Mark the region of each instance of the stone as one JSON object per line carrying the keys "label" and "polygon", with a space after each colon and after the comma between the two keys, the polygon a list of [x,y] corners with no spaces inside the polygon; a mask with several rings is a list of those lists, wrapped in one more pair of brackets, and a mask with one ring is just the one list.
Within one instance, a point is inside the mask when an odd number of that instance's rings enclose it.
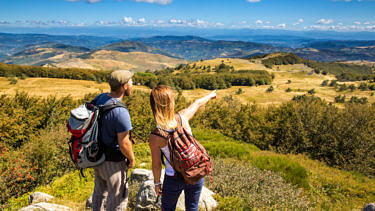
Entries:
{"label": "stone", "polygon": [[41,202],[36,204],[30,205],[19,210],[20,211],[33,211],[39,210],[56,211],[56,210],[63,211],[71,211],[72,209],[68,207],[61,205],[53,204],[51,203]]}
{"label": "stone", "polygon": [[[134,169],[131,173],[130,181],[137,181],[142,183],[143,182],[149,180],[153,180],[153,176],[152,171],[145,169]],[[165,169],[162,169],[161,176],[160,180],[163,181],[164,179]]]}
{"label": "stone", "polygon": [[47,202],[53,199],[54,197],[48,194],[41,192],[35,192],[28,197],[29,203],[30,204],[41,202]]}
{"label": "stone", "polygon": [[133,182],[134,181],[143,182],[152,178],[153,177],[152,175],[152,171],[144,169],[134,169],[131,173],[131,179],[129,179]]}
{"label": "stone", "polygon": [[[204,186],[203,186],[199,201],[199,205],[197,206],[203,210],[211,211],[215,209],[217,207],[217,203],[215,199],[213,198],[214,192],[213,192]],[[181,210],[185,210],[185,200],[184,191],[182,191],[177,203],[177,208]]]}
{"label": "stone", "polygon": [[155,210],[155,209],[159,210],[161,207],[161,202],[160,197],[157,197],[155,192],[153,179],[143,182],[136,197],[136,202],[135,209],[136,211],[147,210]]}
{"label": "stone", "polygon": [[[143,182],[140,188],[136,197],[136,201],[135,210],[139,211],[144,210],[153,210],[161,208],[161,198],[156,196],[152,174],[151,173],[151,177],[148,177],[149,179]],[[206,187],[203,187],[200,197],[199,203],[199,207],[204,210],[213,211],[217,206],[217,202],[213,197],[214,193]],[[184,192],[182,192],[177,203],[177,208],[181,210],[185,210]],[[164,179],[164,168],[163,170],[161,180],[162,182]],[[146,171],[139,171],[146,175]],[[137,178],[146,178],[145,176]],[[133,171],[132,174],[133,177]]]}
{"label": "stone", "polygon": [[375,203],[371,203],[367,205],[363,208],[363,211],[375,211]]}

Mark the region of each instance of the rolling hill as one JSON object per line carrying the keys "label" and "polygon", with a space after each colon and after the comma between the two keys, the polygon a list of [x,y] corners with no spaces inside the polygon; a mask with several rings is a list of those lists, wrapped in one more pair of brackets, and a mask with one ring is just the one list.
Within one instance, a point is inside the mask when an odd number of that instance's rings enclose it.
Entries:
{"label": "rolling hill", "polygon": [[141,72],[148,70],[152,71],[169,67],[173,67],[179,64],[184,64],[188,62],[185,60],[172,58],[160,54],[156,54],[141,52],[124,52],[103,50],[99,50],[89,54],[85,55],[85,59],[79,57],[70,59],[56,63],[48,64],[51,66],[68,68],[69,67],[75,67],[80,68],[84,67],[90,69],[106,70],[127,69],[134,71]]}

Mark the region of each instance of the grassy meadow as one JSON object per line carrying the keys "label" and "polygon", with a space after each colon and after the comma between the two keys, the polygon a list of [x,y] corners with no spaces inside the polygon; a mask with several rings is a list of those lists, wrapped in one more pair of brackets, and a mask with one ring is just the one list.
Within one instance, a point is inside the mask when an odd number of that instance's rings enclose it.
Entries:
{"label": "grassy meadow", "polygon": [[[342,95],[346,95],[348,100],[351,96],[363,97],[367,97],[370,103],[375,102],[375,96],[370,95],[375,91],[364,91],[356,90],[352,92],[348,90],[342,92],[338,92],[332,87],[320,85],[325,80],[333,80],[336,78],[331,75],[323,75],[311,74],[310,71],[298,71],[298,69],[305,68],[298,65],[280,65],[280,70],[269,70],[276,76],[270,85],[254,86],[234,86],[227,89],[217,90],[217,94],[218,98],[222,98],[231,95],[236,99],[243,103],[256,103],[260,105],[278,105],[293,98],[293,96],[306,94],[309,90],[314,89],[316,96],[326,100],[328,102],[334,102],[335,96]],[[24,80],[20,80],[15,84],[10,84],[8,78],[0,77],[0,94],[14,94],[18,91],[24,91],[34,96],[46,97],[50,95],[55,95],[59,97],[70,95],[75,99],[83,98],[87,94],[101,92],[101,91],[108,92],[109,88],[107,83],[99,83],[92,81],[48,78],[27,78]],[[201,97],[210,92],[210,90],[198,89],[192,90],[183,90],[183,96],[190,101]],[[134,90],[151,91],[148,87],[135,85]],[[274,89],[275,90],[268,94],[266,91],[271,85]],[[359,82],[346,82],[347,85],[354,84],[358,87]],[[239,89],[243,89],[241,94],[237,93]],[[289,87],[291,92],[285,92]]]}

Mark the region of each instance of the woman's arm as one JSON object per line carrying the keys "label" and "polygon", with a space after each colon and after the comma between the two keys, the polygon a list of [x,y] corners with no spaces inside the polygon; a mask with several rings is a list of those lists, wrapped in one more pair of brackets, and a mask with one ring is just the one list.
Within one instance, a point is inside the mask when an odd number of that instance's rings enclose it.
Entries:
{"label": "woman's arm", "polygon": [[180,111],[180,115],[183,115],[186,120],[190,120],[201,106],[205,105],[209,100],[217,98],[216,97],[216,89],[209,94],[199,99],[194,102],[187,108]]}
{"label": "woman's arm", "polygon": [[[149,137],[149,145],[151,150],[152,160],[152,171],[154,179],[154,183],[158,183],[162,182],[160,180],[162,168],[161,157],[161,153],[160,148],[158,142],[158,137],[154,135],[151,134]],[[160,195],[161,193],[161,187],[162,186],[159,185],[155,186],[155,191],[157,195]]]}

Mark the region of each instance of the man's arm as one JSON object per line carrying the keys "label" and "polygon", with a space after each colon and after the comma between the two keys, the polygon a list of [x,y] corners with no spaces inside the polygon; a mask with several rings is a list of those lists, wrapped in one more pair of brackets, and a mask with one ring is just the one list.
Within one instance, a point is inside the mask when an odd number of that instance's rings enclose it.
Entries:
{"label": "man's arm", "polygon": [[132,169],[135,165],[135,159],[134,154],[132,148],[132,144],[130,140],[130,131],[126,131],[117,134],[119,147],[121,151],[130,162],[128,167]]}

